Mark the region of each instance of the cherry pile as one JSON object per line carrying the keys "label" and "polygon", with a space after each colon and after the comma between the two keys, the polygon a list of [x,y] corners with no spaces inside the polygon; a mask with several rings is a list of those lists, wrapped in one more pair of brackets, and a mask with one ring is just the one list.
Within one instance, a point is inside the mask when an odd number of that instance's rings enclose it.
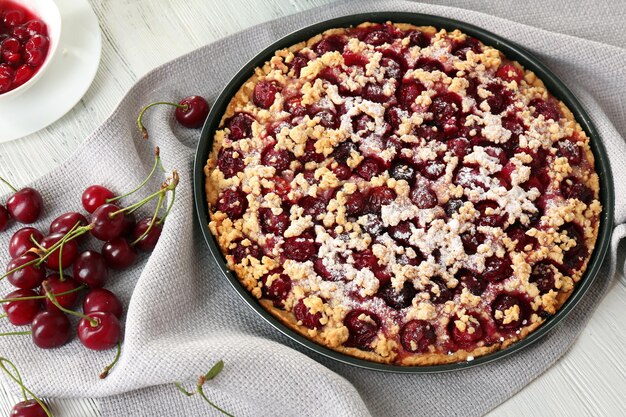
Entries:
{"label": "cherry pile", "polygon": [[[73,315],[80,318],[76,329],[79,341],[88,349],[105,350],[117,347],[116,358],[100,376],[104,378],[119,356],[120,350],[122,305],[116,295],[105,288],[111,270],[122,270],[133,266],[139,251],[149,252],[154,249],[159,239],[164,221],[171,209],[179,179],[176,171],[153,193],[133,204],[122,206],[119,201],[127,198],[145,186],[161,165],[159,148],[157,146],[154,165],[148,177],[135,189],[119,196],[103,185],[91,185],[82,193],[82,205],[88,214],[71,211],[62,214],[52,221],[45,233],[33,227],[22,227],[11,237],[8,250],[12,259],[0,279],[6,278],[15,289],[1,300],[7,319],[15,326],[30,326],[30,330],[10,332],[1,335],[30,334],[35,345],[43,349],[50,349],[63,345],[73,338],[74,332],[68,316]],[[23,223],[31,223],[38,219],[42,206],[41,196],[34,190],[29,188],[16,191],[7,204],[9,216]],[[152,215],[136,220],[135,213],[146,204],[156,199],[156,206]],[[103,242],[100,251],[85,248],[88,236]],[[74,310],[82,297],[82,313]],[[171,194],[170,202],[166,203],[167,194]]]}
{"label": "cherry pile", "polygon": [[[16,366],[8,359],[0,356],[0,368],[13,381],[20,386],[22,396],[24,400],[18,403],[12,408],[10,416],[13,417],[52,417],[52,414],[45,404],[30,390],[26,387]],[[8,365],[11,369],[7,368]]]}
{"label": "cherry pile", "polygon": [[10,91],[22,85],[32,78],[43,64],[48,52],[50,41],[48,37],[47,26],[31,12],[19,4],[9,0],[0,0],[0,94]]}

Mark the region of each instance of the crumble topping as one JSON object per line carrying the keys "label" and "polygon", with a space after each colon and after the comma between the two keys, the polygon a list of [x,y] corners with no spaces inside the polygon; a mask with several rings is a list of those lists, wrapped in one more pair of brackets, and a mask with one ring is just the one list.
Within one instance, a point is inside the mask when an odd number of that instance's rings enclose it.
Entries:
{"label": "crumble topping", "polygon": [[463,33],[409,25],[365,23],[354,28],[334,29],[278,52],[245,83],[231,101],[214,136],[213,149],[205,167],[211,231],[242,284],[272,313],[302,334],[333,349],[375,361],[413,366],[473,359],[523,338],[558,310],[582,278],[597,237],[601,207],[598,197],[599,183],[588,138],[567,107],[551,95],[536,75],[500,52]]}

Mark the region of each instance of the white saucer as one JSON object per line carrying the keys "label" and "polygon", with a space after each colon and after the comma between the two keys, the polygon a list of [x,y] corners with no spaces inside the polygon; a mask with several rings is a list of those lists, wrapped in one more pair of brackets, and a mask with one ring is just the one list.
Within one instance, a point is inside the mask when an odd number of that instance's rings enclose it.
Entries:
{"label": "white saucer", "polygon": [[76,105],[86,92],[93,80],[99,65],[101,53],[101,35],[98,20],[87,0],[54,0],[57,4],[63,24],[62,32],[57,52],[45,73],[36,83],[21,95],[0,106],[0,143],[19,138],[41,130],[56,121]]}

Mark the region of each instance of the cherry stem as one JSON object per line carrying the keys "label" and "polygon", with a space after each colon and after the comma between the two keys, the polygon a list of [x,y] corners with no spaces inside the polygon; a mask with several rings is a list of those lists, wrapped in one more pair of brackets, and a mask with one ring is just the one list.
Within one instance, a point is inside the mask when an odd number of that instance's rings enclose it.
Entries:
{"label": "cherry stem", "polygon": [[124,212],[132,213],[143,206],[156,197],[161,196],[165,194],[169,191],[173,191],[177,186],[179,182],[179,174],[175,169],[172,173],[172,177],[164,182],[159,190],[140,201],[110,214],[109,216],[112,217]]}
{"label": "cherry stem", "polygon": [[147,236],[153,227],[155,225],[157,216],[161,208],[163,202],[164,196],[164,194],[160,194],[154,214],[147,229],[136,239],[131,243],[131,246],[134,246],[146,236]]}
{"label": "cherry stem", "polygon": [[[28,399],[27,394],[31,396],[41,407],[44,411],[48,417],[54,417],[50,411],[42,401],[31,391],[24,385],[22,378],[16,366],[8,359],[0,356],[0,366],[5,373],[14,381],[20,386],[24,400],[27,401]],[[10,371],[6,368],[5,363],[9,364],[14,371],[15,375]]]}
{"label": "cherry stem", "polygon": [[[63,272],[62,257],[64,245],[66,241],[62,238],[61,243],[61,244],[59,248],[59,280],[63,282],[65,280]],[[68,231],[66,235],[71,235],[80,225],[80,221],[76,221],[78,222]]]}
{"label": "cherry stem", "polygon": [[30,235],[30,240],[39,250],[44,251],[46,250],[35,238],[33,234]]}
{"label": "cherry stem", "polygon": [[118,361],[120,357],[121,351],[121,344],[119,341],[116,346],[116,354],[113,361],[103,369],[102,373],[99,375],[100,379],[104,379],[108,376],[110,371],[115,365]]}
{"label": "cherry stem", "polygon": [[143,188],[152,177],[157,169],[161,164],[160,153],[160,148],[157,146],[155,149],[155,160],[152,168],[148,176],[141,184],[131,191],[125,194],[115,197],[106,200],[107,203],[115,202],[116,201],[129,196],[133,194]]}
{"label": "cherry stem", "polygon": [[18,190],[10,183],[4,178],[0,176],[0,181],[1,181],[10,188],[13,192],[17,192]]}
{"label": "cherry stem", "polygon": [[5,313],[0,315],[0,319],[7,317],[8,315],[9,314]]}
{"label": "cherry stem", "polygon": [[173,205],[176,195],[176,191],[175,188],[172,192],[171,199],[167,208],[163,216],[157,223],[159,225],[163,223],[165,219],[169,214]]}
{"label": "cherry stem", "polygon": [[[0,304],[12,302],[22,301],[29,300],[37,300],[49,298],[45,295],[39,295],[37,296],[32,296],[13,298],[1,299]],[[84,285],[80,285],[79,287],[59,293],[55,293],[54,296],[58,297],[81,291],[88,287]]]}
{"label": "cherry stem", "polygon": [[4,336],[21,335],[27,335],[32,334],[32,331],[28,330],[30,331],[20,331],[8,332],[0,333],[0,336]]}
{"label": "cherry stem", "polygon": [[96,327],[99,325],[99,321],[84,314],[65,308],[61,306],[57,299],[55,294],[54,294],[49,290],[47,282],[43,281],[42,286],[48,299],[60,310],[68,314],[87,320],[92,327]]}
{"label": "cherry stem", "polygon": [[149,104],[142,108],[138,116],[137,121],[137,125],[144,139],[148,139],[148,133],[143,124],[142,119],[145,112],[150,108],[157,105],[168,105],[183,109],[184,113],[189,109],[189,105],[187,104],[182,105],[180,104],[169,102],[159,101],[161,102],[156,102]]}
{"label": "cherry stem", "polygon": [[227,412],[208,399],[203,390],[203,386],[207,381],[212,379],[220,373],[224,366],[224,362],[220,360],[205,374],[200,376],[198,379],[195,392],[190,392],[185,389],[180,382],[174,382],[175,387],[185,395],[189,397],[193,395],[198,394],[211,406],[225,415],[230,417],[234,417],[233,415]]}

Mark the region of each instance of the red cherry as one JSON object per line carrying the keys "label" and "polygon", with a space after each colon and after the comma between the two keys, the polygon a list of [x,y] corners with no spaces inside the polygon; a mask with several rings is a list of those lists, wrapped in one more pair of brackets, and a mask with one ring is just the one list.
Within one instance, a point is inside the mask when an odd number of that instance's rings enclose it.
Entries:
{"label": "red cherry", "polygon": [[18,403],[12,408],[11,412],[10,417],[47,417],[48,415],[41,405],[33,399],[29,399]]}
{"label": "red cherry", "polygon": [[[14,325],[19,326],[31,324],[36,315],[41,309],[42,304],[40,299],[33,299],[29,300],[19,300],[7,302],[2,305],[9,321]],[[26,289],[18,289],[6,295],[4,299],[15,299],[38,296],[41,295],[32,290]]]}
{"label": "red cherry", "polygon": [[428,322],[421,320],[411,320],[402,327],[400,334],[400,338],[403,348],[410,352],[423,352],[427,351],[429,346],[435,343],[436,339],[436,335],[434,330]]}
{"label": "red cherry", "polygon": [[[508,294],[501,294],[492,302],[492,315],[498,327],[504,330],[512,330],[518,328],[526,318],[527,309],[524,302],[515,296]],[[504,323],[505,319],[504,313],[508,310],[516,306],[518,306],[519,312],[517,319],[514,319],[507,323]],[[502,316],[498,313],[498,312],[502,312]]]}
{"label": "red cherry", "polygon": [[99,252],[88,250],[81,253],[73,263],[73,275],[75,280],[92,288],[98,288],[105,285],[108,273],[107,266],[104,258]]}
{"label": "red cherry", "polygon": [[268,208],[264,208],[260,210],[260,221],[261,227],[264,233],[269,233],[282,236],[287,229],[289,225],[289,217],[286,213],[284,209],[282,213],[277,215],[273,214],[272,210]]}
{"label": "red cherry", "polygon": [[122,236],[131,236],[136,224],[136,219],[134,213],[125,213],[124,217],[123,228]]}
{"label": "red cherry", "polygon": [[[461,331],[452,320],[449,327],[452,338],[461,348],[467,348],[471,346],[475,343],[482,339],[483,335],[483,329],[480,321],[475,322],[471,320],[466,322],[466,326],[465,330]],[[469,329],[473,329],[471,333]]]}
{"label": "red cherry", "polygon": [[30,36],[33,36],[38,34],[41,35],[47,35],[47,27],[45,23],[40,20],[36,19],[26,22],[25,26]]}
{"label": "red cherry", "polygon": [[312,258],[317,253],[314,244],[314,239],[310,236],[302,236],[292,237],[286,239],[283,248],[285,257],[301,262],[304,262]]}
{"label": "red cherry", "polygon": [[119,321],[116,316],[111,313],[105,312],[93,312],[86,315],[91,319],[97,321],[94,325],[88,319],[83,318],[79,321],[78,328],[78,337],[82,344],[89,349],[96,350],[106,350],[114,347],[119,342],[121,334],[121,326]]}
{"label": "red cherry", "polygon": [[398,291],[392,286],[390,282],[379,289],[380,296],[385,302],[389,306],[397,310],[403,309],[410,306],[416,293],[413,283],[409,281],[405,281],[404,285],[400,291]]}
{"label": "red cherry", "polygon": [[218,210],[228,214],[231,219],[237,219],[242,217],[248,206],[248,201],[244,193],[237,189],[228,189],[223,192],[218,201],[217,206]]}
{"label": "red cherry", "polygon": [[105,312],[113,314],[119,319],[124,311],[121,303],[115,294],[108,290],[103,288],[96,288],[88,292],[83,302],[83,313],[87,314],[95,312]]}
{"label": "red cherry", "polygon": [[366,203],[364,194],[357,190],[354,193],[347,196],[345,205],[346,209],[346,214],[350,216],[358,216],[362,215],[365,211],[366,207]]}
{"label": "red cherry", "polygon": [[51,224],[49,230],[50,234],[58,233],[65,234],[67,233],[78,224],[80,226],[86,226],[88,223],[87,219],[81,214],[77,212],[69,212],[63,214],[55,219]]}
{"label": "red cherry", "polygon": [[103,241],[107,241],[121,236],[124,230],[125,223],[124,220],[125,214],[122,212],[115,214],[113,214],[121,210],[120,207],[114,204],[107,203],[100,206],[92,213],[91,224],[93,227],[91,230],[91,234],[98,239]]}
{"label": "red cherry", "polygon": [[39,286],[45,278],[45,270],[44,266],[38,267],[34,264],[23,266],[24,265],[35,260],[39,259],[39,257],[32,253],[26,253],[14,259],[7,265],[7,272],[22,267],[19,269],[7,276],[8,281],[15,287],[25,289],[33,289]]}
{"label": "red cherry", "polygon": [[61,346],[67,343],[70,339],[72,334],[70,321],[66,315],[60,311],[56,310],[54,311],[44,311],[39,313],[34,319],[32,325],[32,338],[35,345],[40,348],[45,349],[49,349]]}
{"label": "red cherry", "polygon": [[43,200],[39,192],[29,187],[26,187],[14,193],[9,199],[7,203],[7,208],[12,217],[18,222],[27,224],[35,222],[39,217],[43,208]]}
{"label": "red cherry", "polygon": [[[78,253],[78,244],[76,240],[68,240],[63,244],[62,255],[60,251],[60,247],[56,249],[46,258],[45,263],[47,267],[53,270],[58,270],[60,265],[64,269],[69,267],[77,257]],[[59,233],[54,233],[43,238],[40,243],[43,248],[48,249],[63,239],[66,235]]]}
{"label": "red cherry", "polygon": [[23,11],[18,9],[9,9],[4,12],[3,16],[3,20],[4,25],[8,27],[12,27],[20,25],[24,23],[25,15]]}
{"label": "red cherry", "polygon": [[316,312],[314,315],[304,303],[303,298],[295,304],[293,308],[293,312],[297,320],[301,322],[306,327],[311,329],[315,329],[321,327],[320,320],[322,316],[321,312]]}
{"label": "red cherry", "polygon": [[12,258],[16,258],[24,254],[30,249],[35,247],[34,243],[32,242],[31,237],[36,241],[39,242],[43,239],[43,234],[38,230],[32,227],[25,227],[18,230],[12,237],[9,243],[9,253]]}
{"label": "red cherry", "polygon": [[344,344],[348,346],[358,347],[364,349],[369,349],[371,343],[375,338],[380,328],[380,320],[377,315],[369,311],[361,309],[357,309],[349,312],[344,319],[344,325],[349,329],[349,338]]}
{"label": "red cherry", "polygon": [[261,277],[262,285],[262,290],[263,296],[273,301],[275,305],[280,307],[291,291],[292,283],[290,277],[285,274],[281,274],[276,278],[273,279],[269,287],[267,285],[267,281],[270,275],[274,275],[278,272],[273,271]]}
{"label": "red cherry", "polygon": [[17,68],[15,72],[14,80],[13,81],[13,85],[16,87],[20,86],[24,84],[34,76],[34,71],[29,65],[25,64]]}
{"label": "red cherry", "polygon": [[275,83],[268,81],[263,80],[257,83],[254,89],[253,94],[253,100],[254,104],[261,108],[268,109],[274,103],[276,94],[278,93],[278,88]]}
{"label": "red cherry", "polygon": [[20,64],[22,58],[20,53],[21,49],[21,45],[18,39],[9,37],[9,38],[4,39],[0,45],[0,56],[4,61],[6,63],[13,66],[16,66]]}
{"label": "red cherry", "polygon": [[[135,244],[135,247],[140,250],[146,252],[151,252],[155,247],[158,242],[163,227],[158,222],[161,220],[157,217],[154,224],[148,233]],[[134,228],[132,234],[132,241],[135,241],[144,234],[149,227],[152,221],[152,217],[146,217],[139,221]]]}
{"label": "red cherry", "polygon": [[114,269],[127,269],[135,262],[137,254],[135,250],[125,238],[118,237],[106,242],[103,246],[101,252],[108,266]]}
{"label": "red cherry", "polygon": [[[53,294],[55,294],[57,302],[63,307],[67,309],[72,309],[76,303],[80,295],[79,291],[64,295],[56,295],[76,289],[81,285],[77,281],[66,275],[64,275],[64,280],[61,282],[60,275],[55,273],[48,275],[44,284],[49,291]],[[48,311],[59,311],[58,307],[52,303],[51,299],[47,298],[45,300],[45,306]]]}
{"label": "red cherry", "polygon": [[177,107],[175,111],[175,116],[178,122],[182,125],[189,128],[197,128],[202,127],[209,113],[210,106],[206,100],[200,96],[196,95],[184,98],[179,102],[179,106],[187,106],[185,107]]}
{"label": "red cherry", "polygon": [[252,124],[256,120],[247,114],[238,112],[225,122],[226,126],[230,131],[229,138],[234,141],[244,138],[252,136]]}
{"label": "red cherry", "polygon": [[223,174],[225,178],[230,178],[234,177],[238,173],[243,171],[245,167],[244,159],[239,152],[232,148],[222,148],[219,153],[217,163],[220,170]]}
{"label": "red cherry", "polygon": [[115,197],[115,194],[107,188],[99,185],[93,185],[84,190],[82,197],[82,204],[87,212],[92,213],[99,207],[105,204],[107,200]]}
{"label": "red cherry", "polygon": [[501,78],[508,81],[512,81],[515,80],[518,84],[522,80],[523,76],[522,72],[512,64],[504,64],[497,70],[496,75]]}
{"label": "red cherry", "polygon": [[10,219],[10,215],[4,205],[0,204],[0,232],[4,231],[6,229]]}

